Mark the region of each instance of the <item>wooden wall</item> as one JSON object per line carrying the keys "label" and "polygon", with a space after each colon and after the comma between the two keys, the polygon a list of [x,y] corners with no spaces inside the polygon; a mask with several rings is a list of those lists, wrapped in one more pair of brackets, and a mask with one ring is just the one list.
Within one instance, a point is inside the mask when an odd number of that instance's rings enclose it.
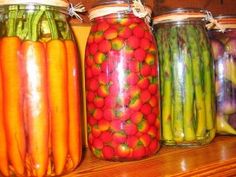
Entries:
{"label": "wooden wall", "polygon": [[155,0],[155,9],[158,10],[163,10],[166,8],[171,8],[186,7],[190,7],[201,8],[209,10],[215,15],[220,14],[236,14],[236,0],[161,0]]}
{"label": "wooden wall", "polygon": [[[236,0],[145,0],[145,3],[152,7],[153,11],[154,16],[155,15],[167,9],[174,8],[186,7],[199,8],[206,9],[210,10],[213,14],[213,15],[226,14],[236,14]],[[82,2],[85,6],[87,10],[90,9],[93,4],[94,4],[95,0],[70,0],[71,3],[76,4],[80,2]],[[85,20],[85,22],[88,22],[87,16],[86,12],[83,16]],[[76,23],[78,22],[75,20],[71,20]]]}

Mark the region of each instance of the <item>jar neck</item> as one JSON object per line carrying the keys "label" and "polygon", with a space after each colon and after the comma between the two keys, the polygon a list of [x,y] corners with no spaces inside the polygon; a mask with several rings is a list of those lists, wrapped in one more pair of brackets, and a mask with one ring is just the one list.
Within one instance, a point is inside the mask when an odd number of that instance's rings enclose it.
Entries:
{"label": "jar neck", "polygon": [[206,21],[207,17],[208,19],[209,13],[211,16],[210,12],[204,10],[198,9],[174,9],[176,10],[169,11],[160,15],[156,16],[154,19],[153,23],[156,24],[174,22],[174,23],[187,22],[192,22],[190,21],[198,22],[196,21],[202,22]]}
{"label": "jar neck", "polygon": [[[225,30],[236,29],[236,17],[234,16],[219,16],[221,17],[217,17],[215,18],[219,24],[225,28]],[[218,29],[216,25],[214,28],[214,29]]]}
{"label": "jar neck", "polygon": [[0,28],[2,32],[1,36],[16,36],[23,40],[40,41],[46,41],[54,39],[69,39],[72,37],[70,31],[68,23],[66,17],[67,17],[64,13],[60,11],[62,9],[56,7],[41,5],[8,5],[1,8],[5,10],[2,14],[2,18],[0,22],[1,24]]}
{"label": "jar neck", "polygon": [[67,8],[69,4],[64,0],[19,0],[21,1],[17,0],[1,0],[0,2],[0,6],[18,5],[38,5],[42,6],[41,5],[56,7]]}
{"label": "jar neck", "polygon": [[91,21],[95,18],[106,16],[113,14],[131,14],[135,15],[135,16],[143,19],[148,22],[150,22],[151,13],[151,9],[138,3],[133,3],[135,4],[115,4],[99,6],[92,8],[89,12],[89,17]]}
{"label": "jar neck", "polygon": [[41,11],[39,10],[46,11],[53,11],[64,14],[66,15],[67,13],[66,8],[59,7],[53,6],[44,5],[28,4],[19,4],[15,5],[5,5],[0,7],[0,13],[5,13],[11,11],[20,11],[24,10],[25,12],[36,11]]}
{"label": "jar neck", "polygon": [[[106,16],[97,17],[91,20],[93,23],[93,21],[97,21],[101,19],[118,19],[133,18],[139,18],[137,17],[132,13],[127,13],[119,12],[119,13],[104,15]],[[142,20],[141,18],[140,20]]]}

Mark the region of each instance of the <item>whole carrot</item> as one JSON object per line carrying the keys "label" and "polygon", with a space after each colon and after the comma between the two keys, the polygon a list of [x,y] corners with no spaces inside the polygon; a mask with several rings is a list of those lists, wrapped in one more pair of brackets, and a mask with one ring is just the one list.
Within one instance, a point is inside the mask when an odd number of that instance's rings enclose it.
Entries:
{"label": "whole carrot", "polygon": [[26,145],[24,127],[22,104],[22,91],[21,87],[22,85],[22,81],[20,75],[20,66],[19,59],[18,55],[21,43],[20,39],[17,37],[4,37],[1,42],[0,53],[0,60],[2,71],[3,93],[3,98],[4,102],[3,109],[4,122],[6,133],[8,153],[8,157],[11,164],[15,170],[18,175],[24,175],[25,168],[24,163],[26,151]]}
{"label": "whole carrot", "polygon": [[53,159],[55,166],[55,171],[57,175],[61,174],[63,172],[66,160],[68,153],[68,107],[67,76],[67,64],[66,49],[63,41],[55,39],[55,40],[48,41],[46,45],[47,67],[48,85],[49,105],[51,121],[52,147]]}
{"label": "whole carrot", "polygon": [[[9,176],[8,161],[7,152],[6,135],[4,126],[3,109],[3,99],[2,80],[2,74],[0,69],[0,163],[0,172],[5,176]],[[0,43],[0,48],[2,47],[1,44],[1,40]]]}
{"label": "whole carrot", "polygon": [[22,57],[21,62],[23,70],[24,76],[24,101],[26,106],[24,116],[25,114],[28,126],[28,156],[33,164],[31,164],[36,176],[44,176],[47,170],[48,164],[48,152],[49,128],[48,104],[46,88],[46,62],[44,46],[41,42],[24,41],[21,46]]}
{"label": "whole carrot", "polygon": [[73,168],[75,168],[78,164],[81,158],[82,149],[81,148],[80,144],[82,143],[81,140],[82,139],[81,135],[81,131],[80,118],[81,118],[80,91],[79,75],[78,66],[79,68],[78,61],[78,56],[75,43],[71,40],[65,40],[64,44],[65,43],[67,54],[68,60],[67,58],[68,79],[68,84],[67,82],[68,87],[69,117],[69,153],[72,159],[73,163]]}

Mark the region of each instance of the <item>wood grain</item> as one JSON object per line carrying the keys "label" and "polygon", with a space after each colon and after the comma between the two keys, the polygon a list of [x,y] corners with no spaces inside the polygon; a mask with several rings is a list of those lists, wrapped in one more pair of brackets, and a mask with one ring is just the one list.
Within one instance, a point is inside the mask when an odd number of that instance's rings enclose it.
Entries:
{"label": "wood grain", "polygon": [[160,151],[154,156],[147,158],[143,160],[130,162],[111,162],[97,159],[92,155],[88,149],[85,149],[84,156],[82,162],[78,168],[74,172],[64,177],[133,177],[147,177],[170,176],[179,176],[183,177],[192,176],[232,176],[236,175],[236,137],[230,136],[217,136],[211,144],[199,147],[184,148],[178,147],[162,147]]}
{"label": "wood grain", "polygon": [[164,11],[168,9],[175,8],[186,8],[188,7],[193,8],[197,8],[206,9],[212,12],[213,15],[226,14],[235,14],[236,12],[236,1],[234,0],[224,0],[222,4],[220,0],[178,0],[166,0],[162,1],[158,0],[160,1],[154,1],[156,2],[154,6],[153,7],[154,11],[153,9],[154,14],[158,14],[160,12]]}
{"label": "wood grain", "polygon": [[[145,3],[153,9],[153,14],[154,16],[168,9],[177,8],[188,8],[186,7],[195,8],[199,8],[206,9],[210,11],[215,15],[224,14],[236,14],[236,0],[223,0],[223,4],[221,0],[145,0]],[[87,10],[89,10],[95,2],[97,0],[70,0],[71,3],[76,4],[79,2],[83,3]],[[82,16],[84,20],[84,23],[89,23],[89,21],[87,17],[88,13],[83,14]],[[75,19],[71,19],[71,23],[80,23],[79,21]]]}

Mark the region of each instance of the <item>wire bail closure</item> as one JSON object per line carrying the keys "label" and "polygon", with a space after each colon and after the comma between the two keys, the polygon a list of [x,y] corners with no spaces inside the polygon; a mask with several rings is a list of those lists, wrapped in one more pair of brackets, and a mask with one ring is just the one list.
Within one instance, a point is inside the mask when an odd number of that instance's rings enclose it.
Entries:
{"label": "wire bail closure", "polygon": [[69,5],[67,9],[68,10],[68,14],[72,17],[74,16],[78,19],[82,21],[83,21],[82,17],[78,14],[81,13],[82,13],[86,11],[86,10],[83,4],[81,3],[77,3],[79,4],[74,5],[71,3],[69,3]]}
{"label": "wire bail closure", "polygon": [[225,28],[224,26],[219,23],[215,18],[214,20],[213,14],[212,16],[211,12],[207,11],[206,20],[210,22],[207,24],[206,25],[207,29],[209,30],[215,27],[215,28],[220,29],[218,30],[224,33],[226,29]]}
{"label": "wire bail closure", "polygon": [[133,14],[138,17],[140,18],[144,18],[149,24],[151,20],[151,15],[146,7],[142,4],[141,0],[133,0],[132,9]]}

